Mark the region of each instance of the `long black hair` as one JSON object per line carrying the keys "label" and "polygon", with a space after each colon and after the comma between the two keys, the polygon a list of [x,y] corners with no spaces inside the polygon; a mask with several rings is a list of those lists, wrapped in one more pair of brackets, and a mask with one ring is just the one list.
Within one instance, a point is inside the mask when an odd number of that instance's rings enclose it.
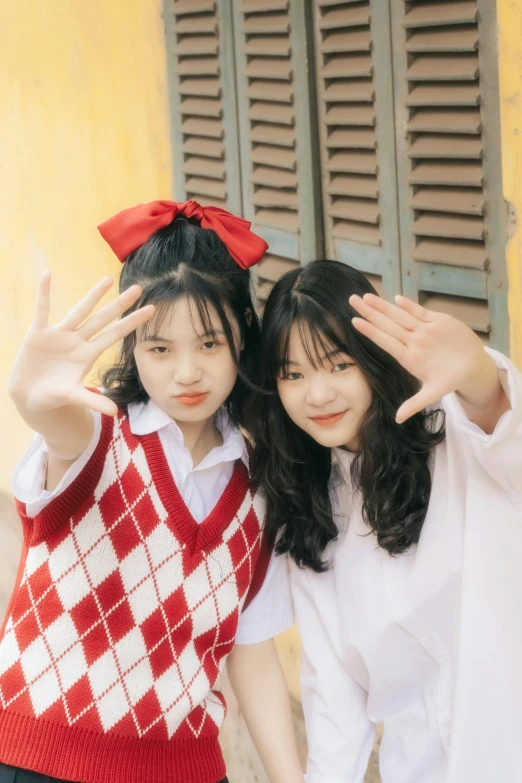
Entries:
{"label": "long black hair", "polygon": [[255,443],[251,461],[251,478],[262,486],[267,500],[267,530],[279,553],[288,553],[299,566],[323,572],[328,566],[323,555],[327,545],[338,536],[338,527],[333,517],[328,485],[332,468],[331,450],[318,443],[290,419],[277,394],[277,380],[287,367],[291,327],[296,322],[310,361],[318,363],[326,345],[349,355],[364,374],[373,392],[372,401],[361,423],[358,438],[359,448],[350,468],[353,486],[361,492],[363,517],[381,547],[393,555],[404,552],[418,540],[427,511],[431,489],[429,458],[431,449],[444,438],[443,414],[439,411],[423,411],[398,426],[394,416],[401,403],[420,390],[419,381],[406,371],[388,354],[358,332],[351,323],[357,314],[347,301],[352,294],[376,293],[375,289],[360,272],[338,261],[314,261],[285,274],[274,287],[267,301],[262,324],[262,350],[258,383],[265,393],[253,395],[248,405],[247,424]]}
{"label": "long black hair", "polygon": [[[120,293],[136,283],[142,287],[142,296],[126,313],[148,304],[154,304],[158,311],[152,320],[155,327],[177,298],[186,297],[192,302],[209,335],[214,334],[209,309],[214,309],[219,318],[238,371],[236,383],[225,404],[230,415],[236,423],[242,423],[245,401],[252,386],[251,379],[259,351],[260,327],[252,300],[250,273],[242,268],[234,261],[225,245],[213,230],[201,228],[196,220],[177,216],[170,225],[157,231],[142,245],[128,256],[124,263],[119,283]],[[103,373],[101,381],[107,395],[126,411],[129,403],[146,402],[149,397],[141,382],[134,357],[137,332],[133,332],[123,339],[117,362]],[[240,353],[236,350],[230,316],[236,321],[243,349]],[[144,338],[151,322],[142,327]]]}

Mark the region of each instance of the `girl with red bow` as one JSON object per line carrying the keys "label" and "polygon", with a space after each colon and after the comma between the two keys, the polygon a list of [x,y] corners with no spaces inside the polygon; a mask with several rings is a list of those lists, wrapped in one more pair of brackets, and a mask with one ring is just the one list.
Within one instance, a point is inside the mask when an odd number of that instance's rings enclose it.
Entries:
{"label": "girl with red bow", "polygon": [[[264,535],[264,504],[249,480],[247,448],[240,430],[252,366],[257,356],[260,332],[250,293],[250,267],[262,258],[267,246],[246,221],[217,208],[161,201],[122,211],[98,228],[123,264],[118,298],[93,314],[93,310],[112,283],[105,278],[55,326],[48,326],[50,280],[47,273],[41,279],[34,319],[13,365],[9,391],[23,419],[39,434],[15,472],[14,489],[24,532],[24,547],[17,580],[0,635],[0,782],[70,780],[92,783],[214,783],[227,778],[217,736],[225,714],[224,698],[214,687],[228,655],[230,677],[272,783],[302,783],[303,777],[296,754],[287,691],[271,638],[293,622],[291,612],[280,610],[278,600],[286,578],[273,565]],[[122,340],[118,361],[103,374],[103,392],[84,387],[83,380],[102,352]],[[251,603],[256,602],[255,623],[248,614]]]}

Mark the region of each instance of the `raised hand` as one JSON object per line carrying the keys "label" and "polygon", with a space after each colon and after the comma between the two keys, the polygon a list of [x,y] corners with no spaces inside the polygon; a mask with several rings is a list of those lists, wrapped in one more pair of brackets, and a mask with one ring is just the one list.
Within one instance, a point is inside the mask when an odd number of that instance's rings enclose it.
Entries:
{"label": "raised hand", "polygon": [[70,405],[82,406],[111,415],[117,415],[117,406],[111,399],[87,390],[83,384],[84,378],[104,351],[148,320],[156,309],[151,305],[142,308],[115,322],[141,295],[141,288],[135,284],[93,315],[94,308],[112,285],[112,278],[104,278],[70,311],[62,321],[54,326],[48,324],[50,301],[50,275],[47,271],[40,279],[33,321],[15,358],[9,378],[9,390],[16,403],[22,405],[25,410],[36,413],[50,411]]}
{"label": "raised hand", "polygon": [[[446,314],[431,311],[403,296],[396,296],[396,306],[373,294],[367,294],[362,298],[356,295],[350,297],[350,304],[363,318],[353,318],[354,327],[397,360],[404,368],[422,382],[422,388],[418,393],[403,403],[397,412],[396,419],[399,424],[451,392],[457,391],[465,396],[471,391],[472,402],[477,406],[501,391],[495,364],[486,352],[478,336],[462,322]],[[479,388],[482,383],[482,394]]]}

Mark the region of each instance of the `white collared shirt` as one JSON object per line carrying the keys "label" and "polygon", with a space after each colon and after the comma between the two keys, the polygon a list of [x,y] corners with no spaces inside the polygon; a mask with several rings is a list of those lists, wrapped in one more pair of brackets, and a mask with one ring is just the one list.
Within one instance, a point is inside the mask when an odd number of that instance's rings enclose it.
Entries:
{"label": "white collared shirt", "polygon": [[489,436],[469,420],[454,393],[442,400],[446,415],[446,438],[433,451],[431,498],[419,542],[403,554],[392,558],[382,549],[362,519],[360,495],[352,490],[350,475],[351,454],[337,449],[330,487],[332,504],[341,533],[326,551],[333,567],[322,575],[291,565],[290,578],[295,609],[303,645],[302,691],[309,750],[307,783],[363,783],[377,723],[385,724],[379,760],[382,783],[514,783],[522,780],[520,737],[522,733],[522,404],[522,374],[500,353],[490,351],[501,371],[500,376],[512,405]]}
{"label": "white collared shirt", "polygon": [[[183,434],[177,423],[150,400],[146,403],[128,405],[129,426],[134,435],[158,434],[171,472],[182,497],[195,520],[200,523],[208,516],[221,496],[232,476],[236,460],[241,459],[248,467],[248,455],[245,441],[238,427],[233,424],[224,408],[216,415],[216,425],[222,435],[223,443],[210,451],[198,465],[194,468],[191,454],[184,444]],[[26,505],[26,514],[34,517],[54,498],[64,491],[81,472],[96,449],[101,434],[101,413],[93,412],[94,432],[88,447],[69,468],[53,492],[45,490],[47,463],[47,449],[43,437],[38,434],[14,471],[12,486],[14,496]],[[273,637],[293,624],[293,613],[289,602],[281,599],[288,591],[286,571],[280,568],[279,558],[272,557],[263,586],[240,618],[236,640],[248,644],[260,642]]]}

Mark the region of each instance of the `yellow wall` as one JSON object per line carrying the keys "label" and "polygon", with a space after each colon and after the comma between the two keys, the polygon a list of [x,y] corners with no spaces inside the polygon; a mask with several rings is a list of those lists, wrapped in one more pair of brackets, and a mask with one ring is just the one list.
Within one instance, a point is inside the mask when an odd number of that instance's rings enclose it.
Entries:
{"label": "yellow wall", "polygon": [[522,369],[522,47],[522,0],[498,0],[499,56],[502,139],[503,181],[504,196],[507,202],[511,216],[509,220],[511,238],[508,244],[506,256],[508,268],[511,355]]}
{"label": "yellow wall", "polygon": [[53,271],[53,316],[59,316],[103,274],[118,274],[119,265],[97,234],[96,224],[116,211],[137,202],[171,196],[171,163],[164,37],[161,15],[161,0],[133,0],[124,4],[119,0],[50,0],[24,3],[19,0],[0,1],[0,28],[5,32],[0,49],[0,335],[0,406],[4,446],[0,450],[0,491],[8,489],[12,469],[31,437],[16,415],[6,393],[7,372],[16,349],[29,322],[36,281],[42,269],[49,268]]}

